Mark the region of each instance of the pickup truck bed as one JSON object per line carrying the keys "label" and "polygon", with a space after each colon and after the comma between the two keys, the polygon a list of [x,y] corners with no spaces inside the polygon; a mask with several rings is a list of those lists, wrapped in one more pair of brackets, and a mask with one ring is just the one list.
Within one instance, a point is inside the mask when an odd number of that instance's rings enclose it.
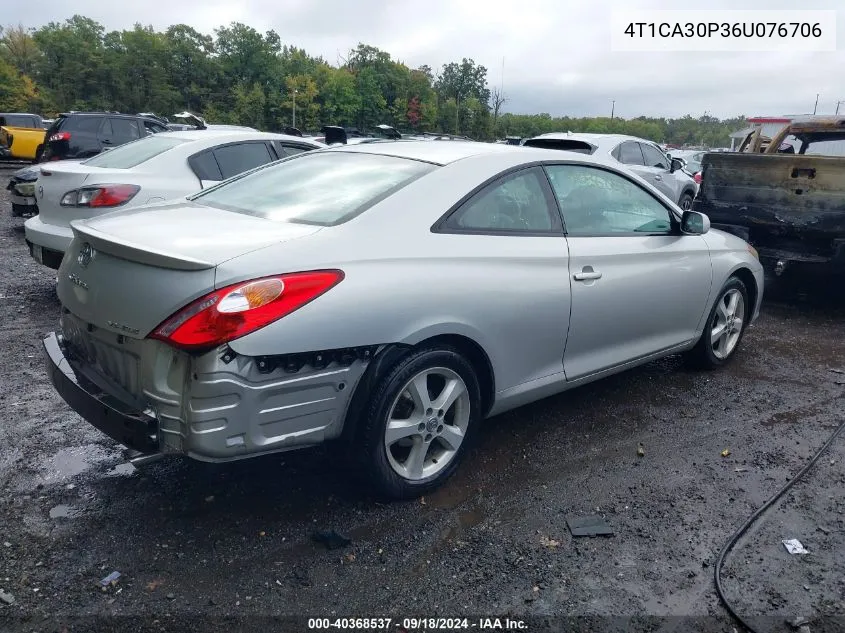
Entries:
{"label": "pickup truck bed", "polygon": [[812,154],[756,153],[707,153],[702,160],[702,183],[692,209],[707,214],[713,226],[733,233],[745,239],[757,249],[764,264],[778,275],[788,267],[802,267],[812,264],[821,266],[829,272],[845,273],[845,158]]}
{"label": "pickup truck bed", "polygon": [[39,150],[43,148],[46,130],[43,128],[31,128],[7,126],[2,126],[0,129],[0,146],[6,149],[6,157],[16,160],[26,160],[35,161],[38,157]]}

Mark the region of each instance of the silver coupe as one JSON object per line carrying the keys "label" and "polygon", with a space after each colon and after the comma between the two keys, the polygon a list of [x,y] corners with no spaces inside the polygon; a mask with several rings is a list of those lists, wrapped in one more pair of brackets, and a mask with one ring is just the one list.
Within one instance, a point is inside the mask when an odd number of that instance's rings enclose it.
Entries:
{"label": "silver coupe", "polygon": [[719,367],[734,356],[746,327],[757,318],[763,292],[763,272],[754,249],[741,239],[713,229],[705,215],[686,211],[617,162],[578,153],[470,142],[399,141],[338,147],[305,153],[256,169],[186,198],[72,222],[74,237],[59,270],[58,294],[63,306],[60,329],[43,340],[51,382],[70,406],[96,427],[132,450],[138,462],[174,453],[215,463],[336,441],[354,455],[380,493],[397,499],[420,495],[442,483],[453,473],[484,418],[667,355],[682,353],[698,367]]}

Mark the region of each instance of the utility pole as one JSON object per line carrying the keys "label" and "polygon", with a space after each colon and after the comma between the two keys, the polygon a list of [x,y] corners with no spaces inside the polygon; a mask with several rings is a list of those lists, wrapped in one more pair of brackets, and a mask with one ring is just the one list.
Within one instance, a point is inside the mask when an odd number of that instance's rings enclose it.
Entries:
{"label": "utility pole", "polygon": [[456,123],[455,134],[459,136],[459,97],[457,93],[456,94]]}
{"label": "utility pole", "polygon": [[295,128],[296,126],[296,107],[295,98],[297,93],[297,89],[295,88],[293,89],[292,110],[292,127]]}
{"label": "utility pole", "polygon": [[839,108],[842,103],[845,103],[845,101],[839,100],[841,101],[837,101],[836,105],[836,109],[835,114],[838,115],[839,113]]}
{"label": "utility pole", "polygon": [[612,100],[612,108],[611,117],[611,121],[613,121],[615,112],[615,100]]}
{"label": "utility pole", "polygon": [[813,115],[816,115],[817,107],[818,104],[819,94],[817,93],[815,104],[814,108]]}

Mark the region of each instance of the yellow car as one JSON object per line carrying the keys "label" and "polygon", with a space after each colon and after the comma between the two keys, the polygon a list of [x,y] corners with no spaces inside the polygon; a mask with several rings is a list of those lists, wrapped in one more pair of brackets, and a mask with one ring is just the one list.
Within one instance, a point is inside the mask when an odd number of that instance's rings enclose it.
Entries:
{"label": "yellow car", "polygon": [[35,161],[43,147],[46,131],[41,117],[33,114],[7,113],[0,113],[0,158]]}

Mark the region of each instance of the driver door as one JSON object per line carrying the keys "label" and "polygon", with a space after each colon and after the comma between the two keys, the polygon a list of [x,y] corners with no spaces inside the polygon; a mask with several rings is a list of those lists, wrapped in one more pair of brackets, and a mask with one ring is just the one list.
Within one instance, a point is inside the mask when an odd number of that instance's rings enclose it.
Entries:
{"label": "driver door", "polygon": [[567,380],[577,380],[676,347],[693,339],[705,310],[711,283],[710,252],[703,236],[681,234],[674,217],[666,206],[632,178],[598,166],[551,164],[545,168],[562,211],[569,250],[568,274],[571,291],[571,317],[563,362]]}

